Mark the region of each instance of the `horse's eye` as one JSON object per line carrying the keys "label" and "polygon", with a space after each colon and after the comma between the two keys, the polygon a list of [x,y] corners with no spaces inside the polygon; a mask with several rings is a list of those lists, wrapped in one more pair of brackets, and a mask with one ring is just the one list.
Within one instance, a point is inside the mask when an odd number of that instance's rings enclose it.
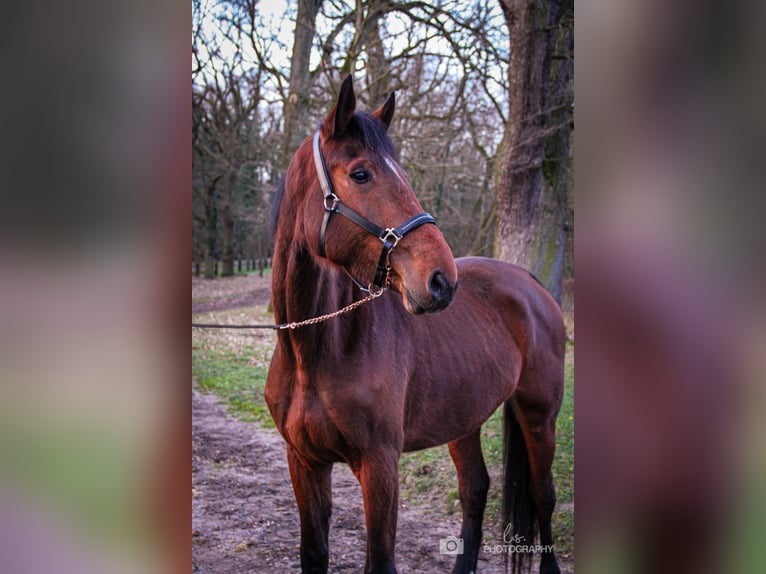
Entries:
{"label": "horse's eye", "polygon": [[355,182],[360,184],[368,182],[370,179],[370,175],[368,171],[362,170],[358,170],[350,174],[350,176]]}

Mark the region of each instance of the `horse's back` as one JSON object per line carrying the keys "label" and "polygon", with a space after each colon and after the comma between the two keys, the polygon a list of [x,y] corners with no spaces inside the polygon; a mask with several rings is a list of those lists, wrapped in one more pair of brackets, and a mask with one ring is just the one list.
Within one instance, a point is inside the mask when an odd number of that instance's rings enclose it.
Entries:
{"label": "horse's back", "polygon": [[[458,259],[459,277],[467,299],[472,302],[468,306],[491,305],[497,312],[498,320],[510,328],[516,342],[523,350],[523,359],[527,368],[533,370],[548,369],[550,365],[563,365],[566,339],[566,331],[560,307],[541,282],[532,273],[520,266],[497,260],[479,257]],[[488,294],[485,301],[482,294]]]}
{"label": "horse's back", "polygon": [[563,344],[565,333],[562,315],[559,306],[542,284],[532,273],[520,266],[494,259],[482,257],[467,257],[456,260],[459,276],[459,292],[465,295],[468,305],[492,304],[503,318],[527,329],[527,336],[547,334]]}

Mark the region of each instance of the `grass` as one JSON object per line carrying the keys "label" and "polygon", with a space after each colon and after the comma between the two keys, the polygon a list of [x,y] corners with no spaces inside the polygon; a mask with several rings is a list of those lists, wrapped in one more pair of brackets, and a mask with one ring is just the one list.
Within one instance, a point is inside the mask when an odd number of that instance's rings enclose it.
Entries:
{"label": "grass", "polygon": [[229,411],[245,421],[257,421],[265,426],[274,426],[263,397],[263,390],[265,385],[268,369],[262,366],[254,365],[248,360],[230,356],[219,358],[206,351],[193,351],[192,358],[192,372],[197,381],[200,388],[206,391],[214,393],[227,401]]}
{"label": "grass", "polygon": [[[274,347],[275,335],[271,332],[254,332],[215,330],[195,330],[193,334],[192,357],[192,374],[202,391],[213,393],[226,400],[229,412],[244,420],[258,422],[266,426],[274,427],[263,396],[270,357]],[[195,315],[195,320],[228,323],[257,322],[271,322],[271,316],[264,305]]]}
{"label": "grass", "polygon": [[[274,427],[262,396],[275,337],[272,332],[216,331],[194,331],[191,368],[201,390],[214,393],[227,401],[229,411],[237,417]],[[568,342],[565,370],[565,394],[557,422],[557,447],[552,471],[557,493],[558,506],[553,518],[554,542],[558,556],[572,561],[574,542],[574,342]],[[401,499],[403,503],[431,508],[438,513],[460,513],[456,475],[447,447],[443,446],[402,455],[400,462]],[[482,427],[482,446],[492,482],[485,514],[487,525],[485,535],[488,541],[499,538],[502,528],[499,517],[502,471],[502,412],[499,408]],[[270,322],[271,318],[264,305],[194,316],[195,320],[226,322]]]}
{"label": "grass", "polygon": [[[256,268],[257,269],[250,269],[250,270],[243,268],[240,271],[235,264],[234,271],[234,276],[260,276],[260,270]],[[272,268],[270,267],[265,267],[263,273],[263,277],[271,277]],[[219,272],[214,279],[226,279],[220,273],[220,268]],[[201,270],[200,277],[204,276],[204,270]]]}
{"label": "grass", "polygon": [[[241,271],[235,268],[234,274],[237,276],[260,276],[260,270],[256,268],[251,270],[242,269]],[[263,273],[263,277],[271,277],[272,269],[271,267],[265,267]]]}

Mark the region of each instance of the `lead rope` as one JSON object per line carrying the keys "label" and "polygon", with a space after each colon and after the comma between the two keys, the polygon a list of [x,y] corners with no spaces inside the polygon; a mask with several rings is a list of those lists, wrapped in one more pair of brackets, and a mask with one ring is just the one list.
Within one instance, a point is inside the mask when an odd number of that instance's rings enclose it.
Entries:
{"label": "lead rope", "polygon": [[376,289],[371,285],[367,296],[346,306],[341,309],[334,312],[300,321],[280,324],[253,324],[247,325],[245,324],[237,325],[196,323],[192,322],[192,327],[200,328],[221,329],[255,329],[292,330],[306,326],[318,324],[350,312],[368,302],[381,296],[390,286],[390,272],[391,268],[389,264],[386,270],[386,278],[384,286]]}
{"label": "lead rope", "polygon": [[379,290],[370,292],[367,296],[360,300],[350,304],[340,310],[327,314],[297,322],[293,322],[276,326],[279,329],[294,329],[306,326],[317,324],[334,318],[349,312],[376,298],[383,294],[386,288],[380,288]]}

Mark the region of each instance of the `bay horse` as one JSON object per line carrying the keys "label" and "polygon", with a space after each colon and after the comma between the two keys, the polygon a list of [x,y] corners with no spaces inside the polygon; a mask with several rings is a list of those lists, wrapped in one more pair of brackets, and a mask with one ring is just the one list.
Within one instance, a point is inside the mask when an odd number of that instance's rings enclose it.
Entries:
{"label": "bay horse", "polygon": [[[273,310],[277,322],[289,324],[336,311],[361,300],[363,289],[372,301],[331,319],[279,332],[265,388],[265,398],[276,426],[286,442],[288,464],[300,517],[300,562],[303,573],[324,573],[328,571],[331,506],[331,470],[334,463],[346,462],[361,484],[367,532],[365,573],[396,574],[395,549],[399,485],[398,462],[401,454],[446,443],[457,470],[462,517],[463,554],[457,554],[453,574],[476,572],[489,479],[480,445],[481,425],[504,403],[504,447],[503,519],[512,525],[513,539],[532,546],[539,526],[540,544],[551,549],[541,554],[540,573],[560,572],[552,547],[551,518],[556,500],[551,471],[555,445],[555,421],[562,400],[565,332],[559,306],[537,280],[520,267],[487,258],[455,259],[433,218],[422,211],[387,134],[396,105],[393,93],[372,113],[357,112],[351,75],[343,82],[335,105],[312,138],[307,136],[292,159],[274,204]],[[513,572],[529,569],[530,556],[511,554]]]}

